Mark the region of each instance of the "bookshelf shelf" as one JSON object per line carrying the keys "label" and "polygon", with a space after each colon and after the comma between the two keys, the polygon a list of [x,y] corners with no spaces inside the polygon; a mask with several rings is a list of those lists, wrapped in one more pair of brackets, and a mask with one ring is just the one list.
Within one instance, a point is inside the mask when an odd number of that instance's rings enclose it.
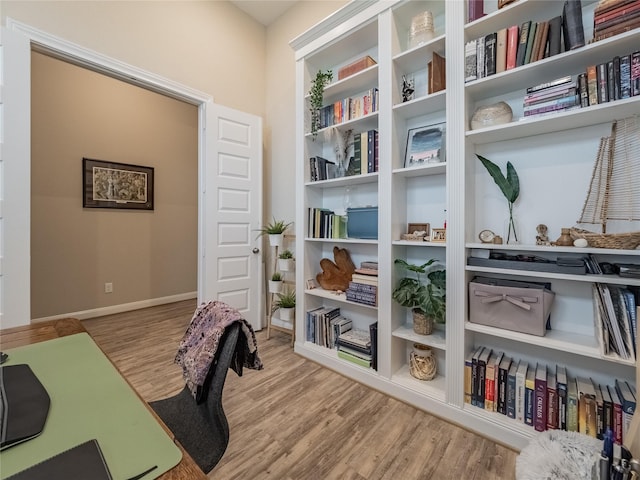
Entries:
{"label": "bookshelf shelf", "polygon": [[[377,85],[378,71],[378,65],[374,65],[368,68],[346,78],[342,80],[335,81],[326,87],[324,93],[324,97],[328,103],[368,89],[373,85]],[[334,75],[334,80],[337,79],[337,75]]]}
{"label": "bookshelf shelf", "polygon": [[[594,318],[592,284],[601,283],[640,288],[640,280],[609,275],[574,275],[466,265],[475,249],[539,255],[546,258],[594,256],[599,262],[640,263],[640,251],[529,245],[498,245],[478,243],[478,231],[489,228],[502,236],[502,223],[508,212],[501,193],[475,156],[480,153],[503,169],[509,160],[520,174],[520,195],[516,207],[523,238],[534,242],[536,225],[544,222],[554,240],[562,228],[575,224],[588,186],[600,138],[610,134],[612,121],[639,114],[640,96],[519,121],[526,88],[569,75],[574,78],[589,66],[639,50],[640,28],[591,44],[594,9],[598,0],[582,0],[586,46],[465,84],[465,43],[529,20],[538,23],[562,14],[563,2],[519,0],[499,9],[496,2],[485,2],[487,16],[466,24],[468,2],[439,0],[371,2],[354,16],[342,9],[305,34],[305,45],[296,40],[297,83],[296,186],[299,263],[296,284],[302,298],[297,311],[296,352],[409,403],[431,411],[517,449],[525,446],[536,430],[498,413],[485,411],[464,403],[465,358],[481,346],[531,364],[564,365],[570,378],[582,375],[606,386],[615,378],[634,381],[634,362],[601,355]],[[378,112],[331,128],[358,133],[371,129],[379,130],[379,173],[309,183],[309,157],[334,158],[330,128],[320,131],[315,142],[304,128],[308,123],[305,94],[317,69],[337,68],[365,55],[371,55],[379,65],[328,87],[329,98],[339,99],[362,88],[379,87]],[[475,273],[497,278],[550,283],[556,295],[551,314],[553,329],[540,337],[469,323],[468,285]],[[392,300],[392,292],[404,274],[394,263],[397,257],[418,266],[433,258],[447,269],[447,322],[428,337],[413,333],[409,311]],[[323,306],[336,306],[361,329],[378,321],[378,372],[368,371],[337,358],[337,353],[306,343],[304,317],[307,310]],[[378,307],[371,307],[346,301],[346,295],[306,288],[305,280],[316,276],[319,259],[329,257],[334,244],[348,249],[356,266],[363,261],[378,260]],[[378,205],[378,240],[306,238],[309,207],[335,209],[343,207],[347,188],[356,186],[354,204]],[[405,170],[404,161],[408,130],[445,122],[446,162]],[[418,381],[409,374],[410,353],[414,342],[430,345],[438,363],[438,376],[431,382]],[[477,107],[500,101],[508,102],[514,113],[513,122],[470,131],[470,118]],[[427,9],[433,12],[436,37],[420,46],[411,48],[408,34],[413,16]],[[447,224],[446,243],[399,241],[410,223],[428,223],[433,227]],[[434,52],[446,56],[446,90],[427,95],[428,65]],[[415,99],[401,104],[402,75],[410,74],[416,79]]]}
{"label": "bookshelf shelf", "polygon": [[[362,116],[355,119],[348,120],[338,124],[333,125],[329,127],[323,128],[317,131],[318,136],[328,135],[333,128],[343,132],[349,129],[352,129],[360,131],[365,131],[377,128],[378,118],[378,112],[376,111]],[[310,139],[312,138],[312,134],[310,132],[304,135]]]}

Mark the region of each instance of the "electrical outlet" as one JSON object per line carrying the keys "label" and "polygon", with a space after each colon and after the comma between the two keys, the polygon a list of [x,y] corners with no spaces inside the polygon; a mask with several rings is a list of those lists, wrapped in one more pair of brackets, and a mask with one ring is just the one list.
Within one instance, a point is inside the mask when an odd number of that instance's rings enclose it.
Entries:
{"label": "electrical outlet", "polygon": [[107,293],[112,293],[113,291],[113,284],[114,283],[108,282],[104,284],[104,292]]}

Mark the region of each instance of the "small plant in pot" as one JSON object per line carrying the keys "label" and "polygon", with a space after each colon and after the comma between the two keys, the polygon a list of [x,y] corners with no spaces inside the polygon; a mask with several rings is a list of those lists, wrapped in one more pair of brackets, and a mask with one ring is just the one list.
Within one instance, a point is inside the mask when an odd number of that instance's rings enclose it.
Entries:
{"label": "small plant in pot", "polygon": [[294,260],[293,253],[289,250],[283,250],[278,256],[278,262],[279,270],[284,271],[290,271],[294,269],[293,265]]}
{"label": "small plant in pot", "polygon": [[282,245],[283,235],[286,230],[293,222],[286,223],[282,220],[276,220],[274,216],[272,221],[263,228],[259,229],[259,233],[258,238],[264,235],[268,235],[271,246],[281,247]]}
{"label": "small plant in pot", "polygon": [[278,299],[275,303],[275,307],[280,310],[280,319],[287,321],[293,321],[295,316],[296,296],[295,290],[283,293],[277,293]]}
{"label": "small plant in pot", "polygon": [[282,275],[278,272],[274,272],[271,278],[271,280],[269,280],[269,292],[272,293],[279,293],[282,291],[283,281]]}
{"label": "small plant in pot", "polygon": [[408,264],[404,259],[397,259],[393,262],[409,272],[410,276],[401,279],[399,284],[392,294],[392,299],[404,307],[411,308],[413,313],[414,331],[419,334],[429,335],[433,328],[433,322],[442,323],[446,322],[446,270],[435,265],[438,260],[432,259],[421,265]]}

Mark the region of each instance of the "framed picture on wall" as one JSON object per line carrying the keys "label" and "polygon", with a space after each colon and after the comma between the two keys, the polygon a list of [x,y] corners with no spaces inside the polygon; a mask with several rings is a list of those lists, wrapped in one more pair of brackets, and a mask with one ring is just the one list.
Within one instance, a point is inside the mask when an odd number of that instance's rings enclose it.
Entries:
{"label": "framed picture on wall", "polygon": [[410,168],[429,164],[445,162],[445,122],[436,124],[410,129],[408,132],[404,168]]}
{"label": "framed picture on wall", "polygon": [[106,208],[154,210],[154,168],[135,165],[83,158],[83,208]]}

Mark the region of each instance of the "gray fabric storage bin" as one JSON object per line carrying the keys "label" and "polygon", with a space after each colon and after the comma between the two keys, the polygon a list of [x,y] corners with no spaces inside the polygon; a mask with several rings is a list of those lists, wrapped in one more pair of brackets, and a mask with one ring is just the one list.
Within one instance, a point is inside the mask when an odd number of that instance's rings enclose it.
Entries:
{"label": "gray fabric storage bin", "polygon": [[550,285],[531,282],[524,282],[484,277],[476,277],[469,283],[469,322],[475,323],[538,336],[545,336],[546,325],[555,295],[550,289]]}

